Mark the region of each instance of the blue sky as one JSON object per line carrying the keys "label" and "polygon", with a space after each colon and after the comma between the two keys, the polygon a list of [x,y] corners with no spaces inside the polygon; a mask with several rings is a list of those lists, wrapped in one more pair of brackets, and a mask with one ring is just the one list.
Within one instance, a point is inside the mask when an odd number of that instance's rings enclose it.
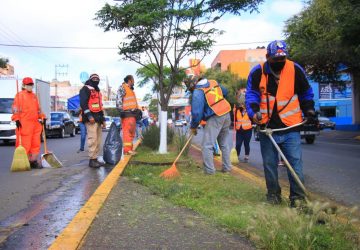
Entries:
{"label": "blue sky", "polygon": [[[101,47],[116,47],[124,35],[116,32],[110,32],[104,33],[100,28],[95,26],[96,22],[93,20],[96,11],[100,9],[106,2],[113,3],[113,1],[99,0],[64,0],[60,1],[38,0],[13,0],[9,1],[2,1],[1,6],[0,33],[0,44],[12,44],[58,46]],[[0,56],[7,57],[15,68],[15,72],[19,77],[30,76],[47,80],[52,80],[55,75],[55,65],[68,65],[68,75],[58,80],[70,80],[72,84],[81,84],[79,76],[82,71],[97,72],[104,80],[107,76],[112,87],[117,88],[126,74],[134,74],[139,65],[128,61],[122,61],[116,50],[73,50],[7,47],[0,46]],[[303,6],[302,1],[284,0],[272,0],[263,2],[259,9],[260,13],[246,14],[239,17],[228,16],[217,23],[216,27],[225,31],[223,35],[217,38],[218,45],[213,47],[213,52],[203,60],[208,68],[211,62],[219,51],[225,49],[235,49],[254,48],[259,45],[266,45],[266,43],[246,44],[239,43],[267,41],[283,38],[282,33],[284,25],[284,21],[300,11]],[[144,95],[147,89],[138,90],[140,96]],[[223,44],[239,44],[231,46],[223,46]],[[184,66],[189,60],[184,60]]]}

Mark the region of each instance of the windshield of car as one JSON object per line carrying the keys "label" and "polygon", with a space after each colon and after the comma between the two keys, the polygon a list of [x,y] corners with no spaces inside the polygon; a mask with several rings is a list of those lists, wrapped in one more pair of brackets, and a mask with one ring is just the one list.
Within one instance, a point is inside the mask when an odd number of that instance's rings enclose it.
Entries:
{"label": "windshield of car", "polygon": [[321,121],[330,121],[329,118],[325,117],[319,117],[318,120]]}
{"label": "windshield of car", "polygon": [[1,98],[0,101],[0,113],[9,114],[13,113],[12,112],[12,106],[11,108],[14,99],[12,98]]}
{"label": "windshield of car", "polygon": [[63,118],[63,114],[59,113],[51,113],[51,120],[57,121],[61,121]]}

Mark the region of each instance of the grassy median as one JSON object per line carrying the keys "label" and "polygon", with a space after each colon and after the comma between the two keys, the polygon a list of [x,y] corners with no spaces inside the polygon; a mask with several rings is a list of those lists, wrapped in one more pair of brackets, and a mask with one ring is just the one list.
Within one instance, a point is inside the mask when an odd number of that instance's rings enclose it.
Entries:
{"label": "grassy median", "polygon": [[[177,165],[182,177],[168,182],[159,177],[160,173],[171,166],[154,166],[142,164],[140,162],[171,162],[176,156],[176,152],[163,155],[158,154],[145,147],[141,147],[137,149],[139,153],[132,159],[138,163],[135,165],[130,163],[125,170],[124,174],[134,181],[146,186],[155,194],[163,197],[178,205],[190,208],[203,216],[217,226],[224,228],[229,231],[248,236],[259,248],[270,249],[360,249],[359,232],[351,225],[351,211],[338,211],[334,214],[325,213],[327,205],[318,203],[313,205],[311,214],[288,208],[286,204],[280,205],[270,205],[265,202],[265,190],[245,180],[240,180],[232,175],[219,173],[210,176],[204,175],[199,165],[188,156],[181,159],[183,163]],[[338,217],[341,213],[342,218],[347,215],[348,220],[339,224]]]}

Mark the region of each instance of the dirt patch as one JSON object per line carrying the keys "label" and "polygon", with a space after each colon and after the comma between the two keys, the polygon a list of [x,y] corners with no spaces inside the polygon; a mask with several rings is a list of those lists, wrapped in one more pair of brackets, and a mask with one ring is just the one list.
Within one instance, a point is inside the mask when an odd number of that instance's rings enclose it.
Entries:
{"label": "dirt patch", "polygon": [[111,193],[107,201],[95,220],[88,233],[81,248],[82,249],[103,249],[107,248],[112,249],[255,249],[246,238],[233,234],[227,232],[221,228],[217,228],[202,217],[191,210],[184,208],[175,206],[169,202],[158,196],[153,195],[147,188],[122,177],[118,184]]}

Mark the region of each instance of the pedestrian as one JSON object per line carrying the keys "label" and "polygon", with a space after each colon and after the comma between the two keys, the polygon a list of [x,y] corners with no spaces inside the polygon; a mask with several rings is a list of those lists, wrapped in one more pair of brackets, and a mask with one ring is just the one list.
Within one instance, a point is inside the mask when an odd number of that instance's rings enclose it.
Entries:
{"label": "pedestrian", "polygon": [[142,109],[142,118],[143,128],[143,132],[146,131],[149,125],[149,113],[147,109],[145,109],[147,108],[143,106]]}
{"label": "pedestrian", "polygon": [[[313,96],[313,91],[306,78],[304,71],[300,65],[288,59],[288,54],[286,42],[277,40],[270,43],[267,47],[266,62],[258,65],[253,68],[250,73],[248,79],[246,95],[246,106],[249,117],[251,117],[254,123],[258,124],[265,128],[275,129],[288,127],[302,122],[302,112],[308,117],[308,121],[315,122],[315,116]],[[263,162],[265,177],[267,188],[267,200],[271,203],[276,204],[281,203],[281,188],[278,181],[278,152],[267,135],[260,132],[259,137]],[[302,161],[301,140],[299,126],[282,132],[273,132],[273,138],[280,147],[301,181],[304,182]],[[290,184],[290,204],[292,207],[304,200],[305,195],[288,170],[288,176]]]}
{"label": "pedestrian", "polygon": [[102,138],[102,126],[104,129],[106,125],[104,116],[102,100],[102,95],[100,91],[99,86],[100,78],[98,74],[91,74],[89,78],[81,89],[79,94],[80,100],[80,104],[82,111],[83,109],[82,122],[85,124],[88,137],[87,140],[89,156],[89,167],[98,168],[105,164],[97,160],[101,148]]}
{"label": "pedestrian", "polygon": [[187,79],[186,82],[190,91],[193,89],[191,104],[192,122],[191,120],[190,128],[193,134],[196,135],[198,127],[202,119],[206,121],[206,125],[204,128],[202,143],[202,154],[205,174],[214,174],[216,170],[214,166],[213,152],[214,152],[213,148],[217,139],[222,153],[222,172],[231,172],[229,136],[229,130],[231,123],[230,114],[231,106],[225,98],[227,94],[227,89],[220,85],[214,80],[209,80],[205,78],[198,78],[194,77],[191,79]]}
{"label": "pedestrian", "polygon": [[240,162],[240,155],[242,144],[244,144],[245,151],[245,155],[243,161],[243,162],[247,163],[249,159],[250,149],[250,142],[252,135],[252,124],[246,111],[245,105],[241,104],[241,105],[236,107],[234,112],[234,116],[236,135],[236,149],[239,160]]}
{"label": "pedestrian", "polygon": [[80,136],[80,148],[77,152],[77,153],[84,152],[85,142],[87,133],[86,126],[83,121],[83,113],[81,108],[80,107],[79,116],[79,120]]}
{"label": "pedestrian", "polygon": [[45,115],[41,113],[37,96],[33,92],[34,83],[33,79],[29,77],[25,77],[22,81],[22,91],[16,94],[12,107],[13,114],[11,119],[16,123],[16,147],[20,146],[19,145],[19,136],[21,136],[22,145],[25,149],[30,163],[31,168],[36,169],[41,169],[42,167],[39,161],[38,157],[40,153],[41,141],[42,123],[45,122]]}
{"label": "pedestrian", "polygon": [[125,155],[133,155],[137,153],[133,149],[133,141],[135,137],[136,129],[136,121],[141,119],[141,111],[138,107],[136,96],[134,90],[134,79],[132,75],[128,75],[124,78],[124,82],[119,87],[117,94],[116,103],[121,115],[122,123],[123,138],[124,152]]}

